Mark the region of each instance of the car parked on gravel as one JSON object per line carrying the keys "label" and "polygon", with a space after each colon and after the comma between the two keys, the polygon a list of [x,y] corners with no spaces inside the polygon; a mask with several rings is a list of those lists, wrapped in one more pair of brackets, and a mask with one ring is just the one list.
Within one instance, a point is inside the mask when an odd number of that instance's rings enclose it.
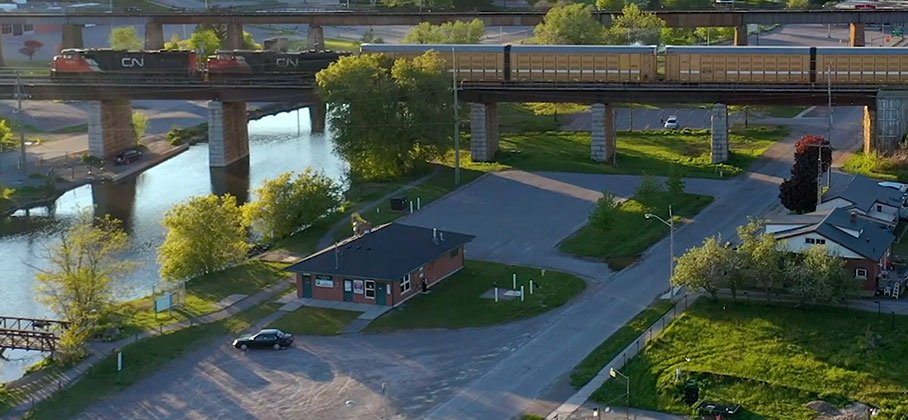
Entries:
{"label": "car parked on gravel", "polygon": [[238,349],[246,351],[251,348],[272,348],[275,350],[279,350],[283,348],[288,347],[293,343],[293,335],[277,329],[265,329],[253,335],[244,335],[238,338],[233,341],[233,346]]}

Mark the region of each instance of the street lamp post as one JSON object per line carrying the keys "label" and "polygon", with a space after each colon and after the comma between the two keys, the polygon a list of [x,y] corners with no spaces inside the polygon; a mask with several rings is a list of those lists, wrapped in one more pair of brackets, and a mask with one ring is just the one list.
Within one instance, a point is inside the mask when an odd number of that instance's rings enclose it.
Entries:
{"label": "street lamp post", "polygon": [[619,371],[610,367],[609,374],[612,378],[616,378],[620,376],[625,380],[626,384],[626,394],[625,392],[627,418],[630,419],[629,412],[629,378],[623,374]]}
{"label": "street lamp post", "polygon": [[672,209],[670,204],[668,208],[669,212],[669,221],[667,221],[654,214],[648,213],[643,216],[647,219],[655,218],[670,228],[670,260],[669,283],[669,291],[670,297],[675,295],[675,289],[671,283],[673,277],[674,261],[674,242],[673,237],[674,227]]}

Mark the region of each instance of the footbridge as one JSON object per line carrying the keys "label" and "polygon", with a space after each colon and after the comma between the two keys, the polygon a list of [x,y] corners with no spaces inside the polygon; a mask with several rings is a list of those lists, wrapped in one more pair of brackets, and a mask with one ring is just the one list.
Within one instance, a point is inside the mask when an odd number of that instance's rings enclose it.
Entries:
{"label": "footbridge", "polygon": [[68,322],[56,320],[0,316],[0,355],[7,349],[34,350],[48,352],[56,351],[58,338],[69,325]]}

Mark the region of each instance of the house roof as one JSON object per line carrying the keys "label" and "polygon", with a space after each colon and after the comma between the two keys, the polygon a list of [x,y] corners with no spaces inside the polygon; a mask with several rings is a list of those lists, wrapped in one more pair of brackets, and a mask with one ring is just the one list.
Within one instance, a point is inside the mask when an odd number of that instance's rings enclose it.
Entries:
{"label": "house roof", "polygon": [[[794,237],[809,233],[816,233],[870,260],[879,261],[895,240],[895,235],[884,226],[860,216],[852,217],[851,210],[836,208],[830,211],[816,222],[773,233],[775,237],[779,239]],[[846,231],[857,232],[856,236]],[[773,220],[766,224],[776,224]]]}
{"label": "house roof", "polygon": [[847,185],[841,185],[841,189],[834,188],[824,197],[824,201],[828,201],[835,198],[841,198],[850,202],[856,207],[864,211],[870,211],[875,203],[886,204],[897,208],[901,208],[901,203],[904,201],[903,194],[897,190],[878,185],[878,181],[859,175],[855,175]]}
{"label": "house roof", "polygon": [[370,233],[349,239],[336,245],[322,250],[287,268],[291,272],[329,274],[356,278],[396,280],[443,255],[448,252],[473,240],[476,236],[447,231],[437,230],[437,239],[433,240],[433,229],[406,225],[395,223],[390,223],[373,229]]}

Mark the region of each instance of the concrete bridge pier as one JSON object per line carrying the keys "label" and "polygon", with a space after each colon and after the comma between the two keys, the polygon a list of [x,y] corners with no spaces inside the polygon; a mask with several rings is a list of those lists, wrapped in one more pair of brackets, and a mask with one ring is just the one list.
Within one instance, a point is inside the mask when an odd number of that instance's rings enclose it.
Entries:
{"label": "concrete bridge pier", "polygon": [[742,24],[735,27],[734,40],[734,46],[748,46],[748,39],[747,24]]}
{"label": "concrete bridge pier", "polygon": [[164,42],[165,44],[163,29],[163,25],[155,22],[149,22],[145,24],[145,50],[160,50],[164,48]]}
{"label": "concrete bridge pier", "polygon": [[324,133],[326,128],[327,114],[327,105],[323,102],[316,102],[308,106],[310,122],[310,133]]}
{"label": "concrete bridge pier", "polygon": [[711,117],[711,160],[713,164],[717,164],[727,161],[729,157],[729,138],[728,115],[727,105],[718,103],[714,105]]}
{"label": "concrete bridge pier", "polygon": [[310,25],[308,31],[308,35],[307,39],[309,48],[317,51],[325,50],[325,46],[324,33],[323,27],[319,26]]}
{"label": "concrete bridge pier", "polygon": [[84,44],[83,40],[82,25],[78,24],[64,24],[62,27],[62,36],[61,49],[76,48],[83,48]]}
{"label": "concrete bridge pier", "polygon": [[850,23],[850,46],[855,47],[861,47],[865,46],[865,23]]}
{"label": "concrete bridge pier", "polygon": [[864,107],[864,153],[878,152],[885,155],[894,152],[899,146],[908,131],[908,91],[880,91],[877,97],[875,107]]}
{"label": "concrete bridge pier", "polygon": [[225,167],[249,155],[248,125],[246,106],[246,102],[231,102],[209,101],[208,105],[209,111],[208,125],[209,149],[209,167]]}
{"label": "concrete bridge pier", "polygon": [[110,159],[119,153],[136,145],[136,139],[132,121],[132,108],[130,99],[118,98],[93,102],[93,106],[90,110],[88,118],[89,155],[100,159]]}
{"label": "concrete bridge pier", "polygon": [[471,159],[475,162],[487,162],[492,161],[499,147],[499,131],[497,107],[497,103],[470,103],[471,132]]}
{"label": "concrete bridge pier", "polygon": [[236,23],[228,23],[227,27],[225,43],[225,49],[232,50],[237,50],[242,49],[243,45],[243,28],[242,24]]}
{"label": "concrete bridge pier", "polygon": [[610,104],[604,104],[598,103],[592,105],[592,109],[591,132],[592,136],[591,149],[591,160],[598,162],[614,162],[616,154],[616,137],[615,114],[614,107]]}

